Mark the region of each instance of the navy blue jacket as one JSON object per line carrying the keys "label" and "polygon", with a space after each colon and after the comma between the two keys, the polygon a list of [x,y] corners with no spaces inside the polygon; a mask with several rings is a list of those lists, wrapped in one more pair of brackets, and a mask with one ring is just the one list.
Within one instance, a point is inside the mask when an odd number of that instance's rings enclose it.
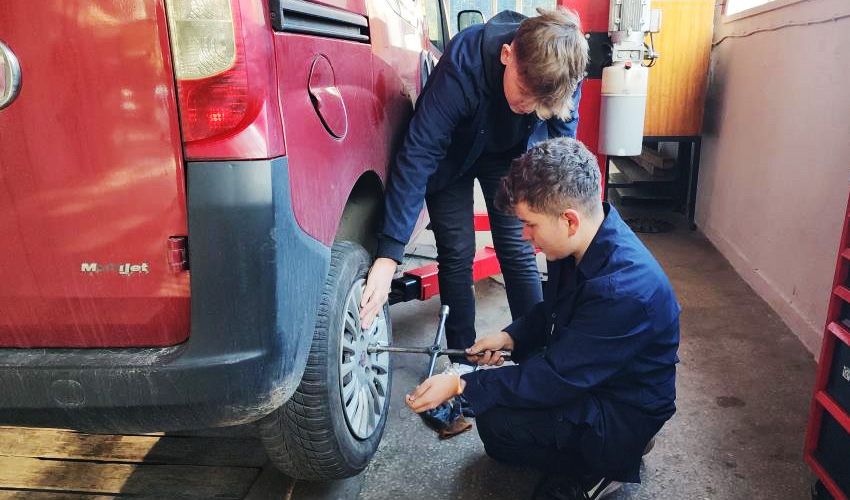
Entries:
{"label": "navy blue jacket", "polygon": [[[379,237],[377,257],[389,257],[401,263],[405,245],[409,240],[427,194],[436,192],[468,171],[485,150],[489,135],[496,127],[519,126],[525,130],[526,146],[553,137],[565,136],[574,138],[578,121],[578,105],[581,93],[580,84],[573,96],[574,106],[571,119],[567,122],[554,118],[543,122],[535,114],[507,116],[498,112],[508,106],[503,89],[504,65],[499,61],[502,44],[510,44],[524,16],[515,12],[505,11],[495,16],[485,24],[470,27],[460,32],[450,41],[417,100],[416,109],[404,141],[391,170],[385,201],[384,225]],[[523,122],[505,124],[504,119]],[[493,121],[496,114],[502,119]]]}
{"label": "navy blue jacket", "polygon": [[611,206],[605,203],[606,218],[578,265],[573,257],[550,262],[548,282],[544,290],[544,301],[505,329],[516,342],[512,356],[519,364],[463,375],[467,385],[463,393],[476,413],[483,413],[496,405],[515,408],[551,408],[556,420],[589,425],[591,430],[581,441],[584,459],[595,469],[617,480],[635,482],[639,480],[638,467],[643,447],[675,410],[675,368],[679,338],[679,307],[669,280],[656,260]]}

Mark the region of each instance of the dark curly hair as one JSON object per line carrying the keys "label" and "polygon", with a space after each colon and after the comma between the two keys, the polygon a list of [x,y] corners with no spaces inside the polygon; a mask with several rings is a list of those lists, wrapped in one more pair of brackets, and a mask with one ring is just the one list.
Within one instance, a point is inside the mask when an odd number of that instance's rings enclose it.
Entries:
{"label": "dark curly hair", "polygon": [[601,174],[596,157],[579,141],[568,138],[556,138],[539,143],[512,162],[508,175],[503,178],[501,187],[496,194],[495,201],[496,207],[503,212],[512,213],[517,203],[524,202],[535,212],[559,216],[566,208],[573,208],[586,215],[594,215],[601,207]]}

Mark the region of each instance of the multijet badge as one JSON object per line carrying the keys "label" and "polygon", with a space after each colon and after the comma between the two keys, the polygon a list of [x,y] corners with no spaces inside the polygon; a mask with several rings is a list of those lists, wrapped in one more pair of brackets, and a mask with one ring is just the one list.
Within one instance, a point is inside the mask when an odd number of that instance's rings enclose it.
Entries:
{"label": "multijet badge", "polygon": [[127,276],[137,274],[149,274],[149,263],[140,263],[136,264],[130,263],[118,264],[112,263],[103,265],[96,263],[82,263],[80,268],[81,272],[90,274],[101,273],[115,273]]}

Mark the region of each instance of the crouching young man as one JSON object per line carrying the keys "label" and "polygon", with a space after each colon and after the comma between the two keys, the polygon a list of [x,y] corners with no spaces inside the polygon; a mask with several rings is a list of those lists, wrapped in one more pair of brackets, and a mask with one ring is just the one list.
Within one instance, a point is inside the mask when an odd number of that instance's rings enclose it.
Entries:
{"label": "crouching young man", "polygon": [[[427,410],[461,392],[476,413],[479,434],[489,455],[499,461],[538,468],[545,474],[531,497],[537,499],[599,499],[616,489],[622,482],[638,482],[641,457],[651,440],[675,411],[675,368],[679,338],[679,306],[665,272],[611,205],[601,202],[600,171],[595,157],[577,140],[561,138],[542,142],[514,161],[495,200],[501,210],[515,213],[524,224],[523,235],[544,251],[549,262],[544,300],[499,333],[479,339],[467,352],[486,354],[471,358],[480,364],[497,365],[499,369],[479,370],[464,375],[442,374],[427,379],[405,398],[409,407],[416,412]],[[510,350],[516,364],[504,366],[499,350]]]}

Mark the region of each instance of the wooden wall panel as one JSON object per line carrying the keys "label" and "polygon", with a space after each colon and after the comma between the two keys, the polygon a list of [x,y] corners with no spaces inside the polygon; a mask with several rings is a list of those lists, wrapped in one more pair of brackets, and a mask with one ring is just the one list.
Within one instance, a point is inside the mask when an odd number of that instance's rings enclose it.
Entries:
{"label": "wooden wall panel", "polygon": [[682,136],[699,135],[701,131],[712,37],[715,0],[652,0],[651,7],[663,9],[661,31],[653,35],[656,50],[662,55],[650,70],[649,86],[644,134],[648,136]]}

